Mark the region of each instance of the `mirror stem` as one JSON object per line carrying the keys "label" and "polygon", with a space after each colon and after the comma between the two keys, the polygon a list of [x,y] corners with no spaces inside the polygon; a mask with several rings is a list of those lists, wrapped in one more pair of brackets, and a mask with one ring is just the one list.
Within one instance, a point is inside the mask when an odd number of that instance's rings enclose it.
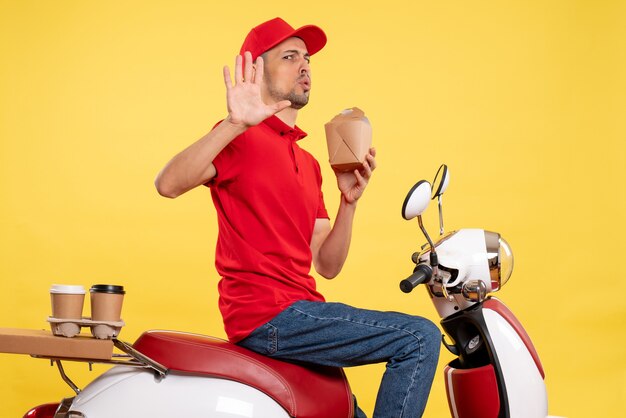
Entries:
{"label": "mirror stem", "polygon": [[437,279],[439,277],[438,266],[438,260],[435,248],[435,246],[425,228],[423,224],[421,215],[417,215],[419,226],[421,230],[426,238],[431,248],[430,253],[430,263],[433,270],[433,278]]}
{"label": "mirror stem", "polygon": [[426,238],[431,248],[431,252],[435,253],[435,247],[431,239],[424,226],[423,225],[422,216],[420,215],[417,216],[418,220],[419,226],[421,230]]}
{"label": "mirror stem", "polygon": [[442,197],[441,193],[438,197],[439,220],[440,228],[440,235],[441,237],[444,233],[443,215],[442,212]]}

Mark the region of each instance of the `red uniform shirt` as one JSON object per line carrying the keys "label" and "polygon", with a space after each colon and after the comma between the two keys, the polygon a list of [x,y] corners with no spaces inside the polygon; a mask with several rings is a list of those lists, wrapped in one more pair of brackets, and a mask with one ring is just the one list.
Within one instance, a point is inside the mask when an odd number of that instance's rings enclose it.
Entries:
{"label": "red uniform shirt", "polygon": [[252,331],[270,320],[293,302],[300,300],[324,301],[323,296],[317,292],[315,280],[310,276],[312,257],[310,245],[316,218],[328,218],[321,190],[322,179],[319,165],[313,156],[299,147],[296,142],[307,135],[297,127],[291,128],[273,115],[260,124],[251,128],[231,142],[213,161],[218,174],[209,184],[218,219],[219,231],[215,260],[216,268],[222,277],[218,286],[220,297],[219,304],[228,338],[234,343],[246,337]]}

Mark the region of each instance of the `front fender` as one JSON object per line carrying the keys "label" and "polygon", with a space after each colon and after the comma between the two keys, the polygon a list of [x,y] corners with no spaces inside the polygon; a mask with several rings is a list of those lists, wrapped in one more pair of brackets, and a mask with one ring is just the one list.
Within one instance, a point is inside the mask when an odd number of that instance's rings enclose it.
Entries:
{"label": "front fender", "polygon": [[46,403],[48,404],[43,404],[35,407],[31,409],[25,414],[23,418],[53,418],[56,412],[60,405],[60,403]]}

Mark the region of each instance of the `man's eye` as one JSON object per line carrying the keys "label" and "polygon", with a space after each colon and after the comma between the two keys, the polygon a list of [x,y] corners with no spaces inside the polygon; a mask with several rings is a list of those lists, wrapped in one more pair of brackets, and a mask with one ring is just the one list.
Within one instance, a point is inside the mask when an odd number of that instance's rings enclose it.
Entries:
{"label": "man's eye", "polygon": [[285,59],[289,59],[289,60],[293,59],[293,55],[288,55],[283,58]]}

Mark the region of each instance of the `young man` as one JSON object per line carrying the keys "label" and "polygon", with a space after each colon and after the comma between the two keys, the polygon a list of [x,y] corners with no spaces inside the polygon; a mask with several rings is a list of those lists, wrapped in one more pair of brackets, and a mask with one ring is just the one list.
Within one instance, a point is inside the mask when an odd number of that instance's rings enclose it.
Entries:
{"label": "young man", "polygon": [[[323,200],[320,169],[317,161],[296,143],[307,134],[295,125],[298,111],[308,103],[311,86],[310,57],[324,47],[327,38],[320,28],[309,25],[296,30],[279,17],[259,25],[250,31],[235,62],[234,84],[228,67],[224,68],[228,115],[206,135],[174,157],[158,175],[155,183],[160,195],[173,198],[200,185],[209,186],[218,216],[219,232],[216,254],[216,267],[222,278],[219,283],[220,307],[229,340],[270,357],[340,367],[387,362],[373,417],[418,417],[423,413],[438,359],[440,336],[438,328],[427,319],[398,313],[363,310],[342,304],[325,302],[310,274],[311,265],[325,278],[332,279],[340,272],[348,253],[356,207],[376,167],[375,150],[371,149],[361,169],[335,175],[342,200],[332,228]],[[357,417],[366,416],[358,409]]]}

